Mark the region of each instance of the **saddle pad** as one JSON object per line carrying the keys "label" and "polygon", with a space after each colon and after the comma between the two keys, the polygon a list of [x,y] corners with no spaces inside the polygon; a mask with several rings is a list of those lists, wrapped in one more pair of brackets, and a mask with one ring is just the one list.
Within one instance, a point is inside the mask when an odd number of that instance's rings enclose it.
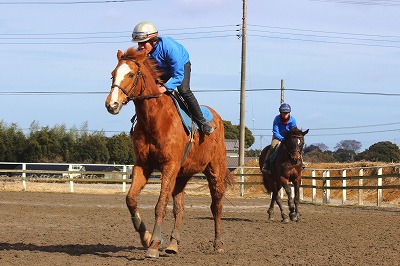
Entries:
{"label": "saddle pad", "polygon": [[[190,116],[181,108],[178,102],[175,98],[171,96],[174,102],[182,121],[182,123],[184,127],[187,134],[189,136],[192,130],[192,120]],[[201,112],[202,110],[203,115],[207,122],[209,122],[213,120],[213,116],[211,112],[208,108],[204,106],[200,106]],[[197,123],[194,123],[197,130],[199,129]]]}

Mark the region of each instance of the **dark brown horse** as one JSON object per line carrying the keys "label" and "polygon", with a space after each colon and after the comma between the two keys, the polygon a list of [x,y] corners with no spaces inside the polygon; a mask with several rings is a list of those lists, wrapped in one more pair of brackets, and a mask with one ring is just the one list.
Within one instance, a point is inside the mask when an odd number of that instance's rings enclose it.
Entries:
{"label": "dark brown horse", "polygon": [[[287,214],[283,210],[281,198],[278,193],[281,188],[284,188],[288,197],[289,213],[291,221],[300,221],[301,217],[299,211],[299,189],[301,184],[302,160],[302,151],[304,144],[304,135],[308,134],[309,129],[304,132],[297,128],[292,128],[285,136],[278,149],[277,154],[273,156],[271,166],[271,174],[268,174],[262,171],[263,177],[263,183],[268,192],[272,193],[272,197],[269,209],[268,208],[269,219],[272,220],[275,202],[277,203],[280,209],[283,223],[288,223],[289,221]],[[270,145],[263,149],[259,158],[259,165],[261,170],[265,160],[266,152],[270,149]],[[295,195],[293,200],[289,182],[293,183]]]}
{"label": "dark brown horse", "polygon": [[[157,71],[154,62],[148,57],[146,52],[130,48],[125,53],[117,51],[118,64],[112,73],[112,86],[105,103],[108,112],[112,114],[118,114],[122,107],[130,101],[134,103],[137,119],[132,136],[136,161],[132,173],[132,183],[126,198],[127,206],[130,212],[135,230],[139,233],[142,245],[147,248],[146,257],[158,257],[162,238],[161,228],[169,199],[173,196],[173,211],[175,222],[170,238],[170,244],[166,249],[166,253],[177,253],[180,240],[180,230],[183,223],[184,213],[184,188],[191,177],[197,173],[203,173],[207,179],[212,200],[211,205],[211,210],[214,220],[214,249],[219,252],[223,252],[223,244],[221,237],[222,200],[227,184],[233,183],[233,177],[227,168],[226,161],[226,149],[224,139],[224,127],[222,119],[213,109],[209,108],[213,116],[211,124],[216,130],[209,136],[205,136],[198,131],[192,139],[186,132],[171,96],[159,93],[157,82],[162,74]],[[147,228],[142,218],[139,214],[137,197],[148,181],[154,169],[159,169],[161,173],[161,188],[158,201],[155,207],[155,220],[152,234]],[[190,141],[192,146],[187,152],[185,148]]]}

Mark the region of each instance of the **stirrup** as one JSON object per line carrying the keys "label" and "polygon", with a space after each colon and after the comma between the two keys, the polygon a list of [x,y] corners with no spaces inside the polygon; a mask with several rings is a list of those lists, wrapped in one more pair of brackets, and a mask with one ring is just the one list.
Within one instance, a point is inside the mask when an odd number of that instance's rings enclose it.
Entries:
{"label": "stirrup", "polygon": [[201,126],[201,128],[202,132],[206,135],[211,135],[214,131],[215,129],[207,123],[203,123]]}

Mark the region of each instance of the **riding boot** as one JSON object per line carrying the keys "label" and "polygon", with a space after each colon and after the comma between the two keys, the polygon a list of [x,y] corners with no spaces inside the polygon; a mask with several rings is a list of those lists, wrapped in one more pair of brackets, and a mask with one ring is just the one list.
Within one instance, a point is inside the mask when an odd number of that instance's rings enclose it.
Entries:
{"label": "riding boot", "polygon": [[204,117],[197,100],[194,96],[193,93],[189,92],[190,93],[186,93],[186,95],[182,95],[184,99],[188,106],[189,110],[191,113],[195,121],[201,130],[204,134],[209,135],[214,131],[214,128],[207,123],[205,118]]}
{"label": "riding boot", "polygon": [[273,149],[274,150],[271,146],[270,148],[267,152],[266,157],[265,155],[265,160],[262,167],[262,172],[264,172],[268,174],[271,174],[270,167],[270,160]]}

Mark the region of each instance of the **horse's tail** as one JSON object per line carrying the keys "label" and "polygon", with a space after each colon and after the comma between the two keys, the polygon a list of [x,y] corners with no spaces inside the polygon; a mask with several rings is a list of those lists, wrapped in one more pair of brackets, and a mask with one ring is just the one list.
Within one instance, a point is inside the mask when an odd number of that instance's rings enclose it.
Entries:
{"label": "horse's tail", "polygon": [[273,184],[271,184],[271,178],[272,178],[271,176],[267,176],[267,173],[263,172],[262,171],[263,180],[263,184],[265,188],[267,191],[267,193],[271,193],[272,192],[272,188]]}
{"label": "horse's tail", "polygon": [[229,188],[233,187],[235,183],[234,176],[229,170],[230,169],[226,169],[226,172],[224,180],[225,188]]}

